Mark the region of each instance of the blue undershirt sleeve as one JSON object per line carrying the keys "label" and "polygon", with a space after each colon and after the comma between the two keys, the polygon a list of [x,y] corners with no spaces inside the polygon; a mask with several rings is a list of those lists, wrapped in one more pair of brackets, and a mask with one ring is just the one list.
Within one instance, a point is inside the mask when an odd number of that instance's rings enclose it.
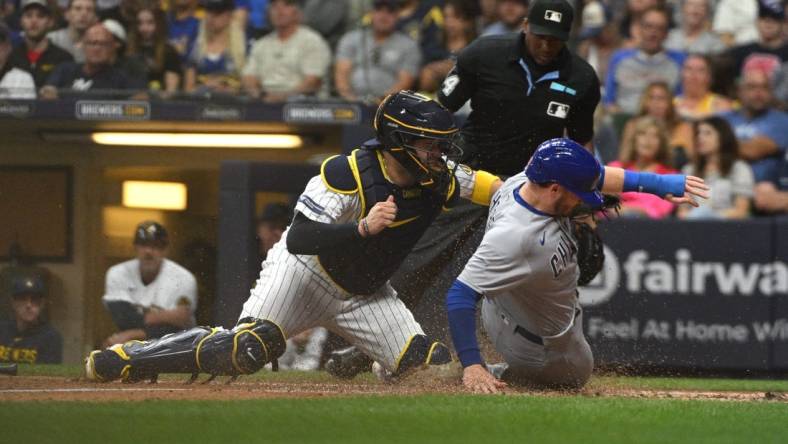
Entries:
{"label": "blue undershirt sleeve", "polygon": [[447,313],[452,340],[462,366],[466,367],[483,362],[476,336],[476,306],[482,295],[459,280],[455,280],[448,292],[446,300]]}

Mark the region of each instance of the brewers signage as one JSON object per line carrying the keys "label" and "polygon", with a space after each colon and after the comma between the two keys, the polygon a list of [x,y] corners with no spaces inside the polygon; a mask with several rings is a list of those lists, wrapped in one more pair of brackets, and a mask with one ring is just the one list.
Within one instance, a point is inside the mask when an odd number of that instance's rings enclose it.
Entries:
{"label": "brewers signage", "polygon": [[136,101],[103,101],[95,100],[93,101],[81,100],[76,102],[76,108],[75,112],[77,119],[84,120],[148,120],[150,117],[150,105],[148,102]]}

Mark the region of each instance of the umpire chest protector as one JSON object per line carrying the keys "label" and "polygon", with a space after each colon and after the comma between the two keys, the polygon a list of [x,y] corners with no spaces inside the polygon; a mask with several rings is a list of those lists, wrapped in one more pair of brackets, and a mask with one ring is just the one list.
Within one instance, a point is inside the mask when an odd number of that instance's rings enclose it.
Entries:
{"label": "umpire chest protector", "polygon": [[340,250],[318,255],[319,262],[336,284],[351,294],[368,295],[373,293],[384,284],[397,269],[427,228],[447,204],[448,200],[458,194],[457,183],[454,177],[444,189],[430,189],[418,186],[403,189],[389,181],[383,166],[383,156],[376,141],[370,141],[349,156],[336,156],[326,160],[321,169],[321,175],[325,185],[334,192],[345,194],[358,194],[361,206],[360,220],[367,216],[375,203],[385,201],[392,195],[397,206],[396,220],[379,234],[359,239],[353,244],[343,246]]}

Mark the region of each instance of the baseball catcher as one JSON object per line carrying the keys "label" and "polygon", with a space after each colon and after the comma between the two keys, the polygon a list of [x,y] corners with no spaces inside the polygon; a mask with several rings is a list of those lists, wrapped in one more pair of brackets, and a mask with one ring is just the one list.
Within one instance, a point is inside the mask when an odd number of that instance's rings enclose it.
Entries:
{"label": "baseball catcher", "polygon": [[320,175],[311,179],[297,201],[295,218],[279,242],[269,251],[256,285],[243,308],[239,323],[232,329],[198,327],[151,341],[123,343],[90,353],[86,361],[86,376],[96,381],[154,379],[160,373],[182,373],[238,376],[255,372],[284,353],[286,338],[320,325],[347,339],[395,376],[415,367],[448,363],[452,359],[446,345],[428,338],[387,281],[437,215],[451,207],[462,197],[486,205],[501,183],[497,177],[481,171],[475,171],[455,163],[461,152],[453,142],[457,130],[450,112],[434,101],[406,90],[387,97],[380,105],[373,121],[377,136],[348,156],[333,156],[323,163]]}

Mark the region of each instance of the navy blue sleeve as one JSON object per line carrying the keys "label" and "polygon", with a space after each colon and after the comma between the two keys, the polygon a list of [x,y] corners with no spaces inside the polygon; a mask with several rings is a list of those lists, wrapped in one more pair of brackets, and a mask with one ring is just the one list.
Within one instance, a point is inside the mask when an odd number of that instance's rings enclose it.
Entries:
{"label": "navy blue sleeve", "polygon": [[459,280],[455,280],[448,292],[446,300],[447,313],[452,340],[462,366],[466,367],[483,362],[476,336],[476,306],[481,296],[480,294]]}

